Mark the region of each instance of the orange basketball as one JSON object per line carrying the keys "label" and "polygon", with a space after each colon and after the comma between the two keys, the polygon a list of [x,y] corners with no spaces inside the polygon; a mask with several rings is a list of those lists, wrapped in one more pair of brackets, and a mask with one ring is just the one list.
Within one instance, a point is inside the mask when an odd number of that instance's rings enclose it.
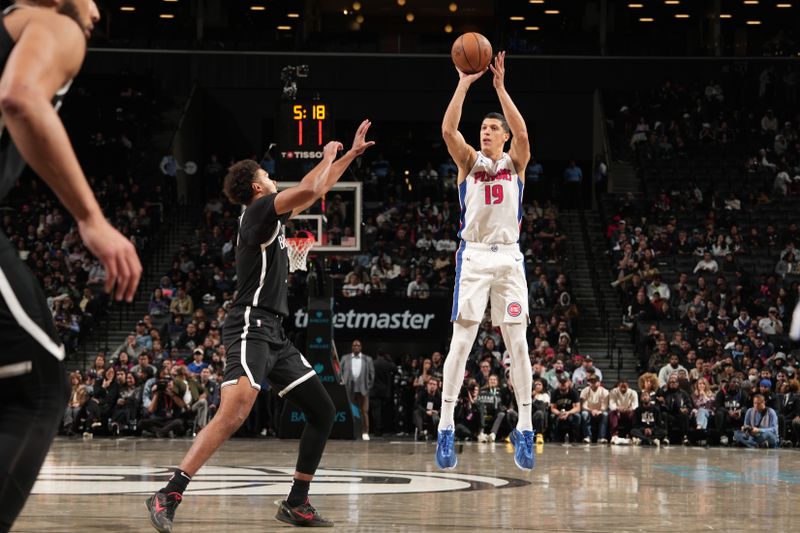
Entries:
{"label": "orange basketball", "polygon": [[481,34],[474,32],[469,32],[458,37],[454,43],[451,50],[451,56],[454,63],[458,69],[465,73],[470,74],[476,73],[482,71],[487,68],[492,58],[492,48],[491,44],[487,38]]}

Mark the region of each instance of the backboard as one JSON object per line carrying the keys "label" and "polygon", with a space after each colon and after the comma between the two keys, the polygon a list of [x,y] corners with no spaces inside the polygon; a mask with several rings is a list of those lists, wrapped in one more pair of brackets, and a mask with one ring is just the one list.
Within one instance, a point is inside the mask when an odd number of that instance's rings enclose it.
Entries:
{"label": "backboard", "polygon": [[[299,230],[309,231],[317,241],[310,253],[353,253],[361,251],[362,197],[362,184],[358,182],[337,182],[326,195],[301,214],[288,221],[286,225],[286,237],[294,237]],[[299,182],[287,182],[277,181],[279,191],[299,184]]]}

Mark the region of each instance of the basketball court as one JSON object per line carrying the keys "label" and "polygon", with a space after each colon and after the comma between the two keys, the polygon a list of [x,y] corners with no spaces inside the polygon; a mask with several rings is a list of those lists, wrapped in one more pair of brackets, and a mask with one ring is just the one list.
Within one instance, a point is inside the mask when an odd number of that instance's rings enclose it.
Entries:
{"label": "basketball court", "polygon": [[[434,443],[375,441],[330,441],[311,493],[315,505],[343,531],[423,531],[510,530],[603,532],[714,531],[790,531],[786,516],[792,516],[800,504],[800,455],[791,450],[708,449],[689,447],[659,448],[545,445],[537,451],[537,467],[529,474],[514,467],[510,444],[467,444],[460,448],[458,468],[443,473],[433,465]],[[150,532],[144,499],[162,485],[168,467],[189,448],[192,441],[132,439],[56,440],[27,505],[12,531],[20,533],[93,532]],[[176,516],[175,533],[194,531],[259,532],[291,528],[274,520],[277,500],[284,498],[290,484],[297,443],[291,440],[238,440],[228,441],[194,479]]]}

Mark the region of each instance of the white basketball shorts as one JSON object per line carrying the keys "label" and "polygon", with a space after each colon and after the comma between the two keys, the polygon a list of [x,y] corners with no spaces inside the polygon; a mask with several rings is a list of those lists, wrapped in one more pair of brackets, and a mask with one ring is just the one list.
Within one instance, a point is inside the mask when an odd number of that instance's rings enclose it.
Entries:
{"label": "white basketball shorts", "polygon": [[481,322],[487,303],[491,300],[491,319],[495,326],[506,323],[528,323],[528,289],[525,274],[524,257],[517,244],[487,244],[462,241],[456,253],[456,271],[451,322],[460,319]]}

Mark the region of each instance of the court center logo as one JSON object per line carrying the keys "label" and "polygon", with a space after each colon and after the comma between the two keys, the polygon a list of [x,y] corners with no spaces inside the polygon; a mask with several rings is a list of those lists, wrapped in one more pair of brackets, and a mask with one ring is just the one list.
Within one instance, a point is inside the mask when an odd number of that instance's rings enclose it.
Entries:
{"label": "court center logo", "polygon": [[[529,485],[528,481],[518,479],[447,473],[413,471],[324,469],[317,471],[314,481],[314,495],[327,495],[424,493],[495,489]],[[110,494],[150,494],[163,486],[172,470],[167,467],[125,466],[52,466],[43,466],[32,492],[36,494],[67,494],[71,495]],[[194,477],[186,494],[217,496],[274,496],[287,494],[290,490],[294,468],[206,466]]]}

